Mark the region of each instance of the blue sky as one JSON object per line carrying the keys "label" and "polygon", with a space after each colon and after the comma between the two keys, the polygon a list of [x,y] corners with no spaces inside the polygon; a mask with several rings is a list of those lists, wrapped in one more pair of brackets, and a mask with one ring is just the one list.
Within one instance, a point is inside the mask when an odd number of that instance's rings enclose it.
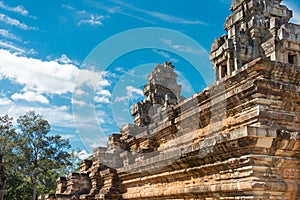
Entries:
{"label": "blue sky", "polygon": [[[34,0],[28,1],[13,0],[7,1],[0,1],[0,115],[8,114],[15,118],[33,109],[49,121],[52,127],[51,134],[61,134],[64,138],[69,139],[74,149],[80,149],[86,152],[99,145],[105,145],[106,136],[114,132],[118,132],[118,126],[132,122],[129,112],[130,105],[142,99],[142,86],[146,81],[146,76],[156,64],[166,61],[172,61],[179,76],[178,80],[183,86],[183,95],[187,97],[196,92],[200,91],[214,79],[207,80],[203,73],[212,73],[207,54],[214,39],[225,33],[223,26],[225,19],[229,14],[230,0],[213,0],[209,1],[189,0],[161,0],[156,2],[141,0],[115,0],[41,1]],[[167,48],[142,48],[144,44],[140,44],[140,48],[124,53],[118,53],[123,46],[131,46],[136,41],[133,35],[126,36],[125,31],[145,28],[143,27],[161,28],[174,32],[174,36],[168,35],[160,38],[154,46],[161,42]],[[300,23],[300,2],[296,0],[287,0],[282,2],[295,11],[292,22]],[[202,72],[196,71],[187,58],[202,60]],[[201,48],[179,42],[186,41],[180,37],[189,37],[199,44]],[[111,54],[117,55],[106,67],[98,63],[113,56]],[[146,31],[142,40],[146,41],[153,37],[152,33]],[[106,40],[108,46],[101,45]],[[78,74],[83,75],[79,79]],[[180,36],[176,33],[185,34]],[[89,88],[91,84],[93,89]]]}

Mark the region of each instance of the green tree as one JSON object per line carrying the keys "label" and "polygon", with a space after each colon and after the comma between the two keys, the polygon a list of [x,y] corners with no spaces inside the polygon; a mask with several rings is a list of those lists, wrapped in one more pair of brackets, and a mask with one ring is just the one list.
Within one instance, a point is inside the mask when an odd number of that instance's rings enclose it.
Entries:
{"label": "green tree", "polygon": [[[5,166],[9,169],[13,167],[13,163],[15,162],[15,158],[12,150],[14,145],[12,141],[14,140],[16,136],[12,121],[13,119],[11,118],[7,115],[0,117],[0,155],[2,156],[3,160],[3,166]],[[0,199],[3,199],[4,189],[5,191],[7,181],[8,173],[5,173],[5,179],[2,188],[0,188]]]}
{"label": "green tree", "polygon": [[12,138],[15,134],[15,129],[14,131],[12,120],[14,120],[7,115],[6,115],[2,117],[0,117],[0,155],[4,155],[6,152],[10,151],[11,147],[12,147],[11,142],[10,142]]}
{"label": "green tree", "polygon": [[[3,162],[5,177],[5,183],[2,189],[2,195],[4,194],[5,199],[13,200],[24,199],[31,199],[31,193],[30,184],[29,180],[24,178],[22,171],[19,165],[19,156],[15,149],[19,144],[17,140],[17,135],[14,128],[13,123],[13,119],[7,115],[0,117],[0,153],[3,157]],[[1,200],[4,197],[0,196]],[[4,192],[3,192],[5,189],[5,194]]]}
{"label": "green tree", "polygon": [[25,180],[29,178],[33,190],[32,195],[32,199],[35,200],[37,195],[37,189],[40,188],[43,192],[47,192],[42,185],[48,186],[48,183],[50,188],[53,188],[53,182],[55,177],[55,171],[72,164],[70,161],[70,155],[67,151],[70,147],[68,140],[62,139],[61,136],[55,135],[49,135],[50,127],[48,121],[44,119],[39,115],[32,111],[22,116],[19,117],[17,121],[19,129],[17,132],[17,140],[18,146],[14,149],[19,156],[18,164],[20,168],[25,176]]}

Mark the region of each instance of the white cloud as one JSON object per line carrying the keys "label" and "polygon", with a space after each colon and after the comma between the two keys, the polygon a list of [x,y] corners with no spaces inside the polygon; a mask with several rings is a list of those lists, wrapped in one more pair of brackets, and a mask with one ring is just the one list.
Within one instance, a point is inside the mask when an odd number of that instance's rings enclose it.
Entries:
{"label": "white cloud", "polygon": [[14,100],[24,100],[30,102],[38,102],[44,104],[49,104],[49,103],[48,99],[44,96],[31,91],[28,91],[24,93],[15,93],[10,97]]}
{"label": "white cloud", "polygon": [[89,70],[87,69],[82,69],[78,71],[78,76],[76,77],[76,81],[78,85],[88,85],[89,87],[98,88],[102,88],[102,87],[110,85],[110,82],[106,79],[103,78],[110,75],[109,74],[108,72],[97,72],[93,71],[93,67],[92,66]]}
{"label": "white cloud", "polygon": [[104,10],[109,13],[118,13],[123,9],[119,6],[113,6],[111,5],[107,6],[105,5],[100,1],[86,0],[86,3],[87,1],[89,5],[95,8]]}
{"label": "white cloud", "polygon": [[18,55],[35,55],[38,53],[33,49],[24,49],[20,47],[19,47],[15,44],[14,43],[1,40],[0,41],[0,46],[2,49],[6,49],[17,54]]}
{"label": "white cloud", "polygon": [[110,99],[108,97],[102,96],[98,97],[100,96],[95,96],[94,99],[95,102],[98,103],[110,103]]}
{"label": "white cloud", "polygon": [[4,98],[0,98],[0,106],[8,106],[13,104],[13,102],[9,99],[6,97],[2,97]]}
{"label": "white cloud", "polygon": [[115,102],[122,102],[126,103],[130,98],[129,96],[122,96],[120,97],[116,97]]}
{"label": "white cloud", "polygon": [[5,48],[3,49],[7,49],[11,51],[16,52],[19,54],[24,54],[25,52],[25,50],[16,46],[13,44],[6,42],[0,40],[0,47]]}
{"label": "white cloud", "polygon": [[[117,73],[118,72],[122,73],[122,76],[124,74],[132,76],[135,76],[135,70],[133,69],[128,70],[127,68],[126,70],[122,67],[117,67],[114,69]],[[121,78],[116,74],[114,74],[115,79],[116,78]]]}
{"label": "white cloud", "polygon": [[16,55],[4,50],[0,50],[0,76],[3,76],[15,82],[25,86],[27,89],[39,92],[40,93],[61,94],[73,91],[74,86],[75,78],[78,72],[77,66],[69,65],[62,65],[56,62],[52,61],[44,61],[37,59],[20,56],[16,56]]}
{"label": "white cloud", "polygon": [[44,119],[48,120],[48,122],[52,125],[62,127],[67,127],[72,128],[75,126],[72,113],[70,115],[68,108],[65,106],[49,106],[45,107],[37,106],[31,106],[23,105],[17,104],[19,105],[14,105],[10,106],[8,110],[0,110],[0,114],[2,115],[7,114],[15,119],[16,119],[20,116],[30,111],[35,111],[35,113],[42,115]]}
{"label": "white cloud", "polygon": [[143,90],[136,88],[132,86],[127,86],[126,89],[127,90],[127,94],[131,96],[134,95],[139,95],[143,96],[144,94],[143,95]]}
{"label": "white cloud", "polygon": [[184,76],[181,72],[177,71],[176,72],[177,76],[178,75],[177,79],[177,83],[182,86],[182,87],[181,93],[184,93],[183,92],[188,94],[191,95],[195,93],[195,92],[192,87],[190,83]]}
{"label": "white cloud", "polygon": [[76,13],[78,15],[82,17],[82,16],[89,17],[91,15],[93,15],[85,10],[77,10]]}
{"label": "white cloud", "polygon": [[138,8],[132,5],[119,0],[111,0],[115,3],[122,6],[130,9],[134,11],[140,12],[154,18],[160,19],[160,20],[171,23],[184,24],[198,24],[202,25],[206,24],[205,22],[198,20],[191,20],[182,18],[167,14],[159,12],[150,11]]}
{"label": "white cloud", "polygon": [[111,92],[108,90],[99,88],[101,89],[99,90],[100,89],[96,90],[96,92],[94,97],[94,101],[97,103],[110,103]]}
{"label": "white cloud", "polygon": [[0,21],[1,21],[9,25],[14,26],[21,29],[26,30],[35,30],[38,28],[32,27],[31,27],[23,23],[16,19],[14,19],[4,14],[0,14]]}
{"label": "white cloud", "polygon": [[171,57],[167,52],[158,50],[156,49],[155,49],[152,51],[158,54],[167,59],[167,60],[173,62],[171,63],[176,63],[179,61],[176,59]]}
{"label": "white cloud", "polygon": [[75,134],[74,134],[63,134],[60,136],[64,139],[69,139],[67,140],[74,139],[77,137]]}
{"label": "white cloud", "polygon": [[132,70],[127,71],[127,74],[131,76],[135,76],[135,70],[131,69]]}
{"label": "white cloud", "polygon": [[116,66],[115,71],[122,73],[126,73],[125,69],[121,67],[117,67]]}
{"label": "white cloud", "polygon": [[14,12],[20,14],[24,16],[28,16],[29,14],[29,12],[21,5],[15,6],[17,7],[12,7],[5,5],[3,1],[0,1],[0,8],[1,8],[8,11]]}
{"label": "white cloud", "polygon": [[106,141],[100,141],[102,142],[97,143],[99,142],[95,142],[91,143],[90,147],[93,149],[97,148],[101,146],[106,146]]}
{"label": "white cloud", "polygon": [[93,26],[103,26],[102,20],[106,19],[105,18],[105,16],[100,16],[90,15],[90,17],[91,18],[87,19],[80,20],[78,24],[79,26],[83,24],[87,24]]}
{"label": "white cloud", "polygon": [[107,18],[109,18],[109,15],[100,15],[86,11],[87,10],[78,10],[74,7],[66,4],[62,4],[61,7],[62,8],[66,9],[70,11],[73,11],[74,16],[73,17],[80,22],[76,23],[78,24],[78,26],[84,25],[97,26],[103,26],[103,25],[102,21]]}
{"label": "white cloud", "polygon": [[74,155],[80,159],[81,160],[87,159],[88,157],[92,155],[91,153],[87,153],[87,151],[85,150],[81,150],[80,152],[76,152],[75,150]]}
{"label": "white cloud", "polygon": [[[102,124],[106,122],[108,118],[106,117],[108,116],[101,114],[104,112],[100,110],[96,110],[98,111],[94,114],[96,114],[96,119],[94,115],[86,115],[86,113],[84,113],[84,111],[80,113],[75,113],[74,119],[76,120],[76,127],[79,127],[79,129],[84,128],[89,134],[93,134],[93,130],[91,133],[91,129],[92,130],[96,127],[97,130],[99,130],[98,124]],[[95,124],[95,120],[97,121]],[[107,114],[106,112],[105,114]]]}
{"label": "white cloud", "polygon": [[74,104],[81,106],[87,106],[87,104],[82,100],[77,100],[73,98],[72,97],[71,103]]}
{"label": "white cloud", "polygon": [[202,21],[198,20],[193,20],[185,19],[170,15],[158,12],[148,11],[144,10],[140,10],[143,12],[153,17],[155,17],[162,20],[170,23],[185,24],[198,24],[202,25],[207,24]]}
{"label": "white cloud", "polygon": [[81,89],[77,89],[75,92],[76,95],[80,96],[86,93],[82,90]]}
{"label": "white cloud", "polygon": [[2,29],[0,29],[0,36],[4,37],[5,38],[14,40],[19,41],[21,41],[21,38],[20,38],[12,33],[11,34],[8,30]]}
{"label": "white cloud", "polygon": [[67,55],[63,54],[62,54],[60,58],[54,60],[56,61],[63,64],[68,64],[72,63],[72,60],[67,57]]}
{"label": "white cloud", "polygon": [[172,48],[180,52],[188,53],[197,54],[202,54],[206,52],[203,51],[194,49],[193,47],[189,46],[187,46],[179,44],[174,44],[172,40],[162,38],[161,41],[165,44],[169,45]]}
{"label": "white cloud", "polygon": [[64,4],[63,5],[62,3],[61,8],[64,8],[68,10],[75,10],[75,8],[70,5]]}
{"label": "white cloud", "polygon": [[139,16],[141,15],[136,15],[126,12],[128,11],[123,11],[124,6],[117,5],[115,6],[111,5],[107,6],[102,3],[102,2],[90,0],[86,0],[89,4],[91,6],[97,9],[101,9],[106,11],[107,12],[111,14],[118,13],[116,14],[121,14],[129,17],[152,24],[156,24],[156,23],[152,21],[142,17]]}
{"label": "white cloud", "polygon": [[110,97],[111,97],[111,94],[109,90],[102,89],[104,90],[97,91],[96,94],[99,95]]}
{"label": "white cloud", "polygon": [[120,10],[118,10],[117,13],[130,17],[131,17],[138,20],[146,22],[152,24],[158,24],[154,22],[145,18],[141,17],[137,15],[131,14],[127,12],[124,12]]}
{"label": "white cloud", "polygon": [[126,89],[126,96],[116,97],[115,102],[124,102],[124,103],[128,101],[128,100],[132,98],[133,99],[140,98],[138,97],[144,96],[143,91],[141,89],[133,87],[134,86],[127,86]]}
{"label": "white cloud", "polygon": [[31,48],[32,49],[27,49],[25,53],[23,54],[30,55],[35,55],[39,53],[37,52],[33,49]]}
{"label": "white cloud", "polygon": [[109,85],[109,83],[104,77],[106,73],[104,72],[96,72],[84,69],[80,70],[75,66],[71,64],[60,64],[54,61],[43,61],[39,59],[31,58],[20,56],[13,54],[8,51],[0,49],[0,78],[4,77],[18,84],[23,85],[25,90],[36,92],[39,94],[55,94],[59,95],[67,93],[74,91],[75,83],[79,85],[87,84],[86,85],[95,87],[96,86],[100,87]]}

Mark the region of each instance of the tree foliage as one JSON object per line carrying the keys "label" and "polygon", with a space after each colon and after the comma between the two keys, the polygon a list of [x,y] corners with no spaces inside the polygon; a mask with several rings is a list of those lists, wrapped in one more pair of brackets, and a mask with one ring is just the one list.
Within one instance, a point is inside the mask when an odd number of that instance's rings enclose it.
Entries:
{"label": "tree foliage", "polygon": [[6,116],[0,117],[0,155],[3,156],[3,166],[6,166],[7,169],[11,169],[6,172],[5,177],[6,177],[3,185],[1,189],[1,200],[3,197],[3,192],[6,188],[7,184],[10,181],[9,176],[10,178],[13,173],[14,175],[14,170],[16,170],[17,169],[12,167],[14,167],[14,163],[16,163],[17,158],[13,152],[13,148],[15,144],[13,142],[16,138],[16,136],[12,121],[12,117],[11,119],[8,115],[4,115]]}
{"label": "tree foliage", "polygon": [[32,111],[20,116],[17,120],[17,126],[16,130],[13,128],[12,119],[7,116],[1,117],[0,123],[0,131],[1,137],[0,142],[1,146],[0,149],[4,159],[5,171],[7,179],[5,198],[8,199],[31,199],[35,200],[38,194],[43,194],[55,191],[55,180],[63,169],[71,166],[71,156],[67,151],[70,147],[69,141],[61,138],[59,135],[50,135],[50,125],[47,120],[44,119],[38,114]]}
{"label": "tree foliage", "polygon": [[11,119],[8,115],[4,115],[6,116],[0,117],[0,155],[2,155],[7,152],[11,152],[12,144],[11,142],[14,138],[15,134],[14,134],[15,132],[12,121],[12,117]]}

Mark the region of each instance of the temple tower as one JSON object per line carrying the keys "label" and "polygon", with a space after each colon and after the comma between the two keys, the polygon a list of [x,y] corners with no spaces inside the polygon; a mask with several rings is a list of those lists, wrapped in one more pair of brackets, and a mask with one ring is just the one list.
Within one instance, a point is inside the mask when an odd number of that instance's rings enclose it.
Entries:
{"label": "temple tower", "polygon": [[228,75],[230,75],[235,71],[256,58],[266,58],[273,61],[278,61],[291,64],[300,64],[300,26],[295,24],[289,23],[289,21],[292,16],[292,11],[285,6],[281,4],[282,0],[233,0],[230,10],[233,12],[226,20],[224,28],[228,33],[215,40],[211,47],[210,57],[215,71],[216,81]]}
{"label": "temple tower", "polygon": [[[144,100],[135,104],[131,108],[131,113],[134,118],[134,122],[136,125],[143,126],[148,125],[151,121],[151,117],[154,113],[158,112],[159,107],[161,108],[165,108],[170,105],[175,105],[184,98],[181,95],[181,85],[177,85],[177,75],[174,70],[174,67],[171,62],[165,62],[162,64],[158,64],[151,73],[147,76],[148,83],[144,87],[143,92],[145,96]],[[151,109],[152,113],[149,113]]]}

